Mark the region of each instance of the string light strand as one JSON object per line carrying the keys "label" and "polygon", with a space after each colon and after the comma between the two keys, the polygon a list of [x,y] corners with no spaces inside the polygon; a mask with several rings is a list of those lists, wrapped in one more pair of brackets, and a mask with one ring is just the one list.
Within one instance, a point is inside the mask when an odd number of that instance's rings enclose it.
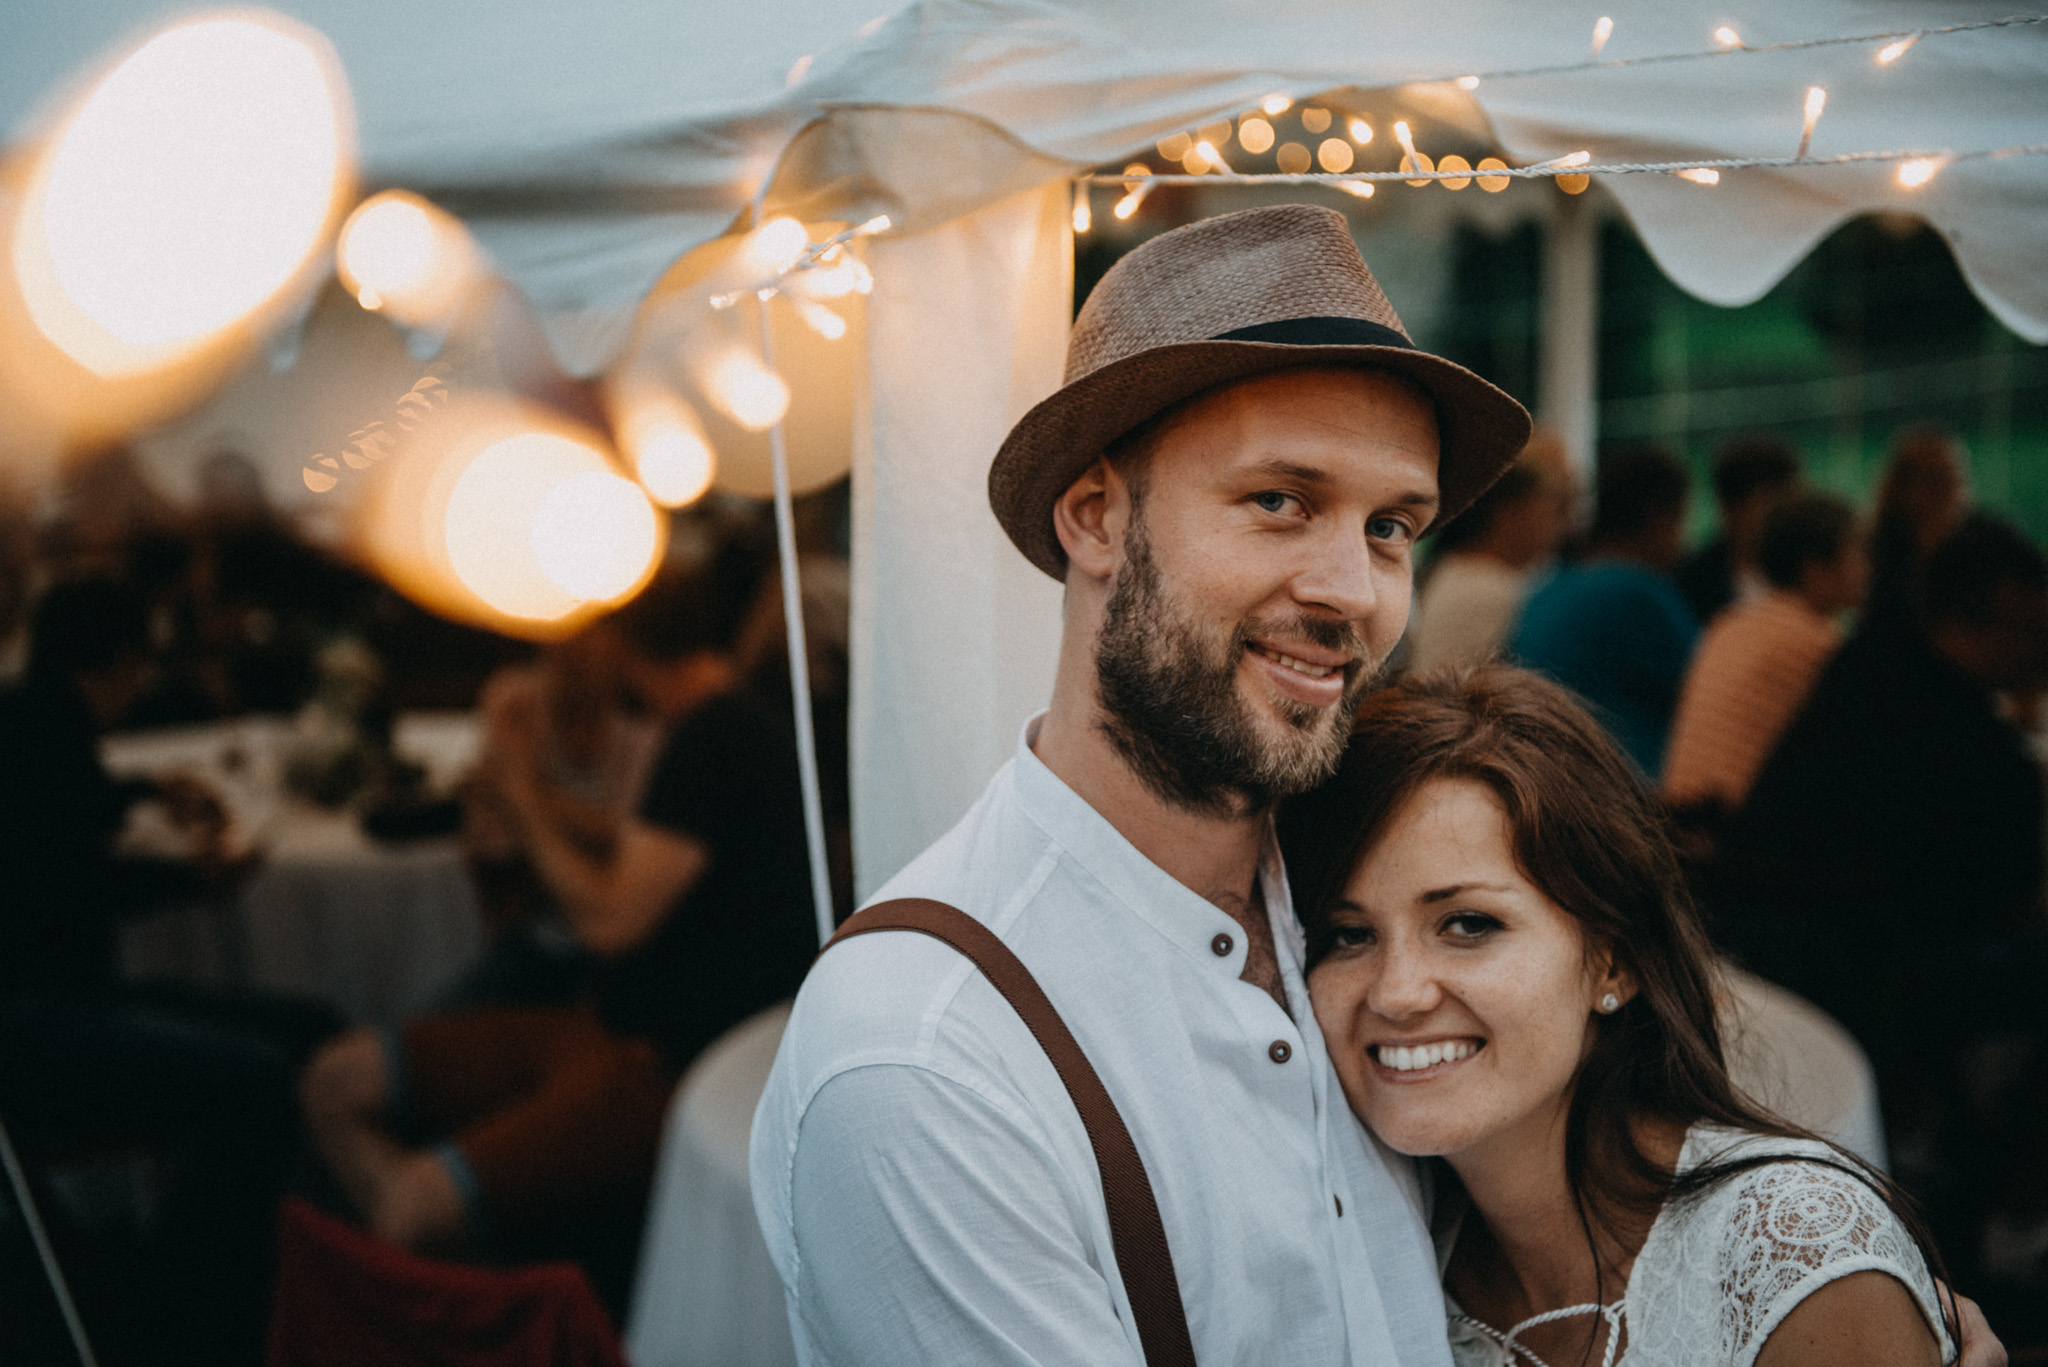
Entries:
{"label": "string light strand", "polygon": [[[714,309],[726,310],[748,297],[756,297],[764,302],[782,291],[783,284],[793,275],[820,267],[836,264],[839,250],[848,242],[887,231],[893,225],[888,215],[880,215],[816,243],[808,243],[800,254],[770,277],[748,286],[712,297],[709,302]],[[1079,178],[1086,183],[1094,183],[1094,178]]]}
{"label": "string light strand", "polygon": [[[1489,175],[1527,180],[1577,175],[1677,174],[1687,170],[1785,169],[1872,163],[1927,162],[1945,166],[1964,161],[2048,154],[2048,143],[1962,151],[1867,151],[1820,157],[1709,158],[1648,162],[1593,163],[1589,160],[1573,164],[1569,157],[1523,167],[1488,168]],[[1161,172],[1139,179],[1126,174],[1077,176],[1089,184],[1122,184],[1134,178],[1150,184],[1175,185],[1209,183],[1305,185],[1355,182],[1451,180],[1471,176],[1470,168],[1426,171],[1415,169],[1337,173],[1239,173],[1195,175]]]}
{"label": "string light strand", "polygon": [[[1889,31],[1868,34],[1791,40],[1769,44],[1739,43],[1686,52],[1652,54],[1603,60],[1589,59],[1576,62],[1475,73],[1481,82],[1580,72],[1592,69],[1610,69],[1747,54],[1878,43],[1897,43],[1907,39],[1906,48],[1930,37],[2011,27],[2048,24],[2048,14],[2033,14],[1918,29]],[[1462,72],[1413,82],[1422,85],[1456,81],[1469,75]]]}

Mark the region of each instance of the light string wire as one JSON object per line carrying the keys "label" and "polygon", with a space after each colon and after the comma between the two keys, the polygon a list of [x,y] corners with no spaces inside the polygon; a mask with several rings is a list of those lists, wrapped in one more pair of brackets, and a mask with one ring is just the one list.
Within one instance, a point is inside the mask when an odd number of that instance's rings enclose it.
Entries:
{"label": "light string wire", "polygon": [[[784,281],[796,274],[829,264],[825,259],[849,242],[886,231],[892,224],[888,215],[880,215],[816,242],[808,243],[802,252],[771,275],[753,284],[713,296],[709,299],[710,307],[719,310],[729,309],[750,295],[764,301],[780,292]],[[754,209],[757,227],[761,217],[758,204]]]}
{"label": "light string wire", "polygon": [[1235,172],[1130,174],[1120,173],[1090,173],[1075,178],[1091,185],[1234,183],[1241,184],[1340,184],[1348,182],[1470,180],[1491,177],[1533,179],[1580,175],[1671,174],[1691,169],[1778,169],[1925,160],[1946,166],[1964,161],[2048,154],[2048,143],[1963,151],[1869,151],[1822,157],[1711,158],[1649,162],[1576,163],[1564,158],[1522,167],[1459,168],[1447,171],[1397,170],[1364,172],[1240,173]]}
{"label": "light string wire", "polygon": [[1860,35],[1812,38],[1757,45],[1739,43],[1685,52],[1655,54],[1602,60],[1590,58],[1579,62],[1475,73],[1460,72],[1447,76],[1400,84],[1436,84],[1475,76],[1479,81],[1516,79],[1603,69],[1613,69],[1737,55],[1876,43],[1888,40],[1915,39],[1969,32],[2048,23],[2048,16],[2038,14]]}

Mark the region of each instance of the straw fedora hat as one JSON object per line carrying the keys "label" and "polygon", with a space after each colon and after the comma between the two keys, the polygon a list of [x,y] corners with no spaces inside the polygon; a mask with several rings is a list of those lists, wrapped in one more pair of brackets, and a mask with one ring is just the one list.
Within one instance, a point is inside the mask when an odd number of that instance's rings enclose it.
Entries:
{"label": "straw fedora hat", "polygon": [[1008,536],[1033,565],[1063,580],[1067,561],[1053,528],[1053,503],[1112,443],[1164,410],[1220,384],[1282,369],[1310,365],[1366,366],[1400,372],[1434,398],[1440,437],[1438,526],[1474,501],[1514,459],[1530,436],[1531,417],[1515,399],[1467,369],[1415,347],[1356,248],[1344,216],[1328,208],[1290,204],[1218,216],[1164,233],[1121,258],[1092,292],[1074,324],[1062,388],[1029,411],[1010,432],[991,465],[988,486],[991,506]]}

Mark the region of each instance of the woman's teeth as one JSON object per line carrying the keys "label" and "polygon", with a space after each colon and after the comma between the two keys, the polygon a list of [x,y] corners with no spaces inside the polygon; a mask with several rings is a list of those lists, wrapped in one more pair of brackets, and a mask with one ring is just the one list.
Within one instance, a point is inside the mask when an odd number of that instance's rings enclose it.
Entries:
{"label": "woman's teeth", "polygon": [[1459,1040],[1414,1047],[1398,1046],[1375,1046],[1372,1053],[1381,1066],[1397,1071],[1416,1071],[1442,1063],[1458,1061],[1470,1057],[1481,1046],[1471,1041]]}
{"label": "woman's teeth", "polygon": [[1307,677],[1319,679],[1327,677],[1336,672],[1336,667],[1316,665],[1262,646],[1253,646],[1257,651],[1267,658]]}

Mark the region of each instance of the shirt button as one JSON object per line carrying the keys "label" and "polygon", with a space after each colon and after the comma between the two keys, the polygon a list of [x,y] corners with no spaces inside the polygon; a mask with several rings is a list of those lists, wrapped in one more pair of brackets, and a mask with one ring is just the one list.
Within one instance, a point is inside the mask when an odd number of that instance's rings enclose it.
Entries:
{"label": "shirt button", "polygon": [[1219,933],[1211,940],[1211,949],[1217,957],[1227,957],[1232,951],[1234,944],[1232,937],[1226,933]]}
{"label": "shirt button", "polygon": [[1283,1064],[1291,1058],[1291,1047],[1285,1040],[1276,1040],[1269,1046],[1268,1055],[1275,1064]]}

